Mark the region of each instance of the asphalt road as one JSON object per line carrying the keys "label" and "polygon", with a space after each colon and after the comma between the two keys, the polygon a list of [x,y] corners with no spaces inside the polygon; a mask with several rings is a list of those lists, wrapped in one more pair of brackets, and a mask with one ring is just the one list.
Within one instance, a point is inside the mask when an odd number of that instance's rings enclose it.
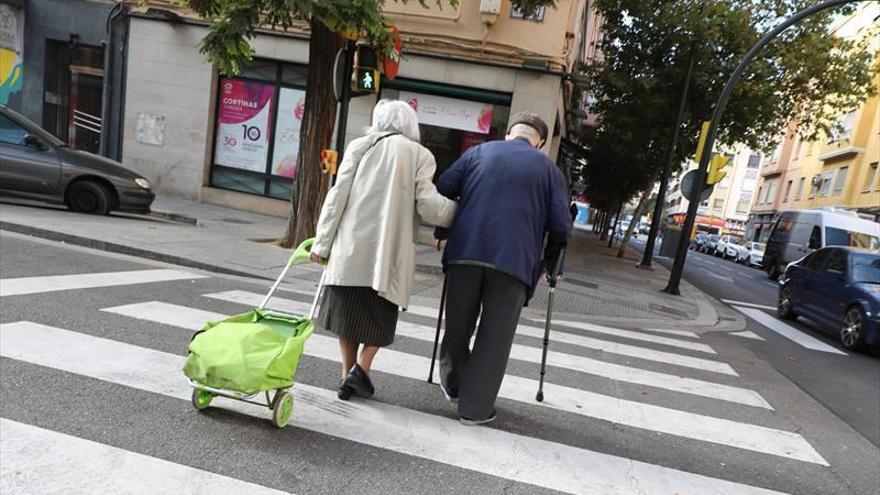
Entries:
{"label": "asphalt road", "polygon": [[[840,344],[835,331],[803,318],[793,322],[780,320],[775,313],[779,285],[768,278],[761,269],[742,265],[703,253],[689,250],[684,275],[684,279],[730,307],[750,312],[752,316],[747,315],[748,329],[766,340],[746,342],[748,348],[836,414],[875,445],[880,446],[880,351],[873,349],[863,353],[855,353],[845,350]],[[806,348],[782,336],[768,327],[768,320],[818,341],[842,353],[823,352]],[[643,253],[646,235],[632,241],[632,246]],[[672,260],[656,257],[657,262],[670,269]],[[764,323],[754,320],[755,313],[763,315]],[[875,467],[880,470],[880,459]]]}
{"label": "asphalt road", "polygon": [[[266,282],[207,273],[0,233],[0,493],[69,493],[426,493],[743,494],[874,494],[880,475],[870,467],[879,449],[760,358],[747,339],[701,328],[640,330],[606,327],[554,327],[544,403],[534,402],[540,357],[540,328],[522,322],[497,406],[499,419],[487,427],[467,428],[456,422],[455,410],[425,378],[431,346],[433,301],[419,300],[401,319],[395,344],[378,354],[372,376],[378,392],[374,400],[339,401],[333,392],[339,376],[336,342],[320,330],[307,342],[294,385],[296,400],[291,424],[280,431],[270,424],[268,409],[219,398],[200,414],[189,404],[189,388],[180,370],[192,332],[207,320],[246,310],[266,290]],[[308,307],[309,283],[286,287],[269,306],[280,309]]]}

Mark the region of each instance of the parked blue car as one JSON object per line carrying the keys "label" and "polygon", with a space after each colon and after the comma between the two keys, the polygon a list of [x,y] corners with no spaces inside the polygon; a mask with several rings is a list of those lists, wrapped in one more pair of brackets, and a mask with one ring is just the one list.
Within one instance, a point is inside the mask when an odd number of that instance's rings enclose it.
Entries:
{"label": "parked blue car", "polygon": [[861,350],[869,346],[880,347],[880,253],[866,249],[834,246],[818,250],[787,267],[780,282],[777,312],[782,319],[793,319],[802,316],[838,332],[841,343],[848,350]]}

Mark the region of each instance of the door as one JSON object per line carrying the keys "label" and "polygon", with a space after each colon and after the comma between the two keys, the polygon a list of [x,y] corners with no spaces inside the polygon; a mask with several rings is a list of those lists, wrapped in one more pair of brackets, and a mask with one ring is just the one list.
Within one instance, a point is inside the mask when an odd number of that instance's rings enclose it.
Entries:
{"label": "door", "polygon": [[822,250],[814,253],[807,257],[799,267],[797,275],[793,279],[793,304],[798,312],[809,318],[816,318],[818,313],[819,297],[816,285],[818,281],[820,272],[823,269],[829,254],[829,250]]}
{"label": "door", "polygon": [[71,148],[99,154],[102,129],[102,118],[103,70],[91,67],[79,66],[71,66],[69,107],[68,144]]}
{"label": "door", "polygon": [[4,115],[0,114],[0,188],[32,194],[51,194],[55,192],[59,184],[61,171],[60,162],[54,150],[45,143],[34,141],[30,145],[25,141],[30,134],[26,129]]}
{"label": "door", "polygon": [[838,326],[842,320],[845,309],[845,302],[843,298],[848,280],[848,259],[846,251],[839,249],[832,249],[823,266],[816,274],[814,290],[816,303],[815,313],[817,318],[824,324],[834,327]]}

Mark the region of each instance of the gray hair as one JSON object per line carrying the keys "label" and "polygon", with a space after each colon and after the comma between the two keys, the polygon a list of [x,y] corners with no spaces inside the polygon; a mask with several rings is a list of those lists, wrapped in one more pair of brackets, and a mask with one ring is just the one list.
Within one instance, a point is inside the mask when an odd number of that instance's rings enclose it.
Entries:
{"label": "gray hair", "polygon": [[411,140],[418,142],[420,138],[417,113],[408,103],[397,100],[383,99],[378,102],[374,108],[372,116],[372,125],[364,130],[368,134],[384,132],[399,132]]}

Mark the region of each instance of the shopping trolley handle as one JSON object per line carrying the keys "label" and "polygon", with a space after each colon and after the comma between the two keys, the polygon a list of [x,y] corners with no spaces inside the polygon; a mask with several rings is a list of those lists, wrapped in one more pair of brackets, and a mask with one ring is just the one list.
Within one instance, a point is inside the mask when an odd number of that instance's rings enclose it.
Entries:
{"label": "shopping trolley handle", "polygon": [[309,259],[310,254],[310,250],[315,240],[314,238],[309,238],[300,243],[293,253],[289,259],[288,264],[293,265],[298,263]]}

